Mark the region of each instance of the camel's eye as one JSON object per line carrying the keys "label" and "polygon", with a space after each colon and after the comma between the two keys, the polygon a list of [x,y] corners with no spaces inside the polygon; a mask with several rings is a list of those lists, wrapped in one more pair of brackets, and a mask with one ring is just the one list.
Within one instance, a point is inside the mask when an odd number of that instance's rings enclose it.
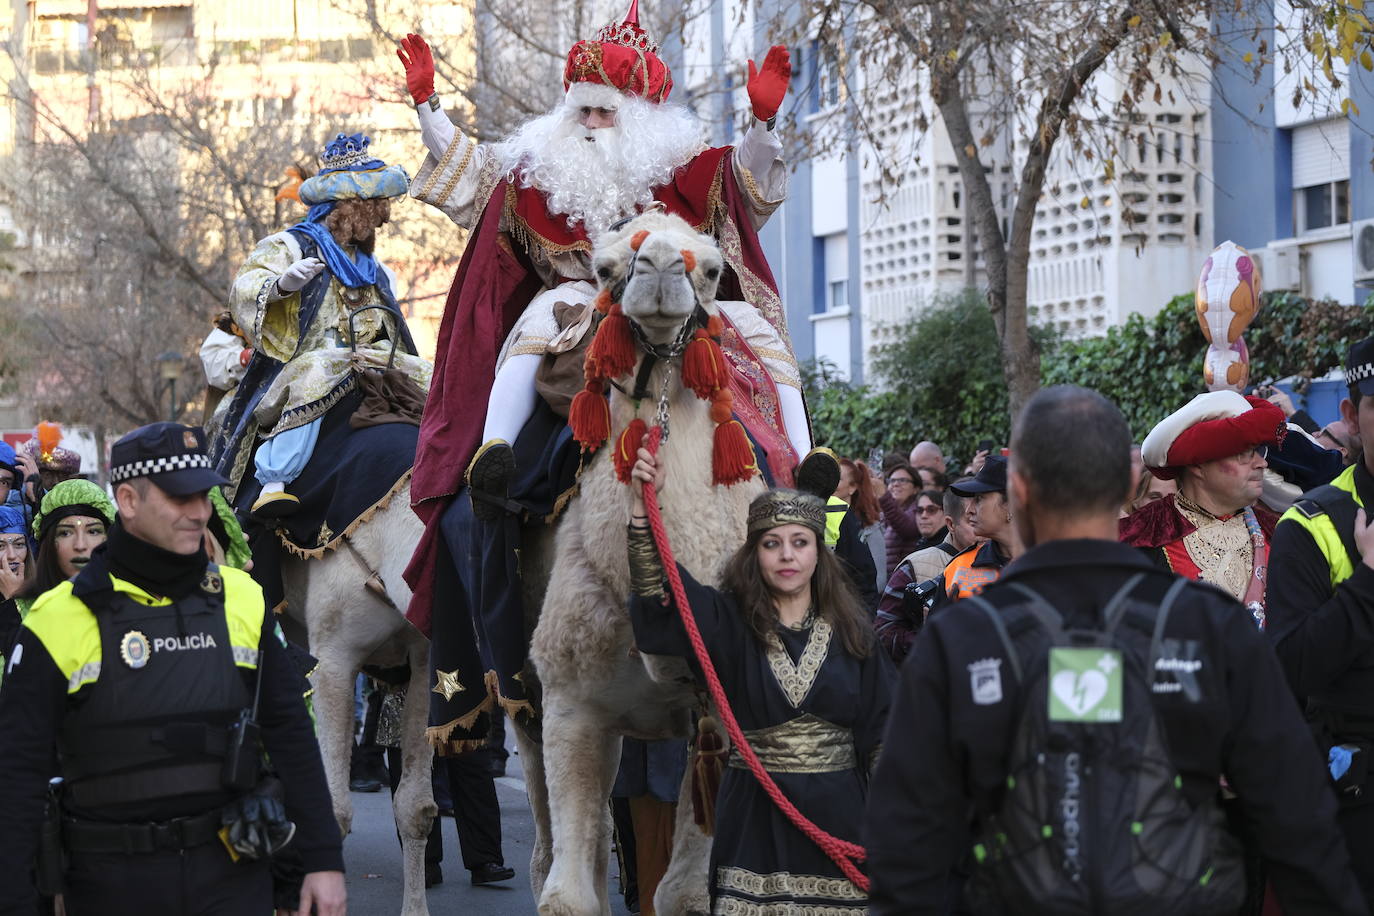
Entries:
{"label": "camel's eye", "polygon": [[612,276],[612,269],[608,266],[600,266],[596,272],[598,277],[603,280],[609,280]]}
{"label": "camel's eye", "polygon": [[712,267],[714,268],[708,268],[705,272],[706,279],[712,281],[716,280],[720,274],[720,269]]}

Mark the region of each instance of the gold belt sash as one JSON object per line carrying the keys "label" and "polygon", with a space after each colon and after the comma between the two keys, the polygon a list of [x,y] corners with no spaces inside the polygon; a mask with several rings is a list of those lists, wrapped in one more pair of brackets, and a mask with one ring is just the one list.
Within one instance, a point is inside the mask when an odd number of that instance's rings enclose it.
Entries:
{"label": "gold belt sash", "polygon": [[[777,773],[827,773],[856,768],[857,760],[852,731],[807,713],[795,719],[765,728],[747,731],[743,733],[767,771]],[[729,756],[729,765],[734,768],[748,769],[742,757],[733,746]]]}

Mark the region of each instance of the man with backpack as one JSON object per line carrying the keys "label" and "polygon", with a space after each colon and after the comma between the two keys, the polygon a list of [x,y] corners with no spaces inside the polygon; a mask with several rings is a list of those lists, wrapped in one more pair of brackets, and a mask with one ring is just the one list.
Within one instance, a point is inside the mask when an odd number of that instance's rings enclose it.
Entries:
{"label": "man with backpack", "polygon": [[1369,760],[1374,751],[1374,531],[1369,514],[1374,485],[1374,337],[1354,343],[1345,362],[1349,397],[1340,404],[1347,432],[1361,445],[1364,453],[1329,484],[1307,491],[1282,517],[1274,532],[1269,592],[1270,636],[1293,691],[1304,704],[1340,799],[1339,823],[1345,834],[1356,872],[1367,897],[1374,896],[1374,776]]}
{"label": "man with backpack", "polygon": [[[1121,412],[1094,391],[1061,385],[1041,391],[1025,406],[1013,436],[1008,490],[1017,531],[1027,550],[985,591],[931,616],[903,671],[871,790],[867,840],[872,914],[945,914],[958,894],[972,913],[1063,914],[1235,913],[1245,897],[1244,841],[1259,849],[1285,913],[1367,913],[1336,819],[1336,804],[1320,759],[1263,634],[1238,601],[1213,586],[1176,577],[1116,540],[1116,517],[1131,484],[1130,434]],[[1218,802],[1222,779],[1238,797],[1238,817],[1229,823]],[[1072,433],[1080,459],[1071,466],[1062,461],[1062,442]],[[962,863],[969,875],[961,888],[951,876]]]}

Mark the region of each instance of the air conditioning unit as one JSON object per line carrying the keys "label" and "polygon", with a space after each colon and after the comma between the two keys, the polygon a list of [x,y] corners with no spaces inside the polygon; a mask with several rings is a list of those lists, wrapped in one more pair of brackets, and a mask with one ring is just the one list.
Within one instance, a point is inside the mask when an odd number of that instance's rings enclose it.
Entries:
{"label": "air conditioning unit", "polygon": [[1252,253],[1259,255],[1260,261],[1262,289],[1266,291],[1301,291],[1300,250],[1297,239],[1286,239],[1272,242],[1265,248]]}
{"label": "air conditioning unit", "polygon": [[1357,285],[1365,287],[1374,287],[1374,218],[1354,222],[1352,229],[1354,280]]}

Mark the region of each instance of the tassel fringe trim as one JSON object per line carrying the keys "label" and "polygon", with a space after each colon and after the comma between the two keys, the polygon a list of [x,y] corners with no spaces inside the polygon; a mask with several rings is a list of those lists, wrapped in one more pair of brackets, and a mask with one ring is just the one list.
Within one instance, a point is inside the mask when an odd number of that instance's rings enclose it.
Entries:
{"label": "tassel fringe trim", "polygon": [[314,548],[303,548],[288,540],[282,529],[278,528],[276,532],[279,540],[289,553],[295,556],[307,559],[319,559],[342,545],[344,538],[352,535],[364,524],[368,522],[379,512],[387,507],[396,495],[410,483],[412,470],[408,468],[384,496],[361,514],[342,532],[337,534],[325,544]]}

